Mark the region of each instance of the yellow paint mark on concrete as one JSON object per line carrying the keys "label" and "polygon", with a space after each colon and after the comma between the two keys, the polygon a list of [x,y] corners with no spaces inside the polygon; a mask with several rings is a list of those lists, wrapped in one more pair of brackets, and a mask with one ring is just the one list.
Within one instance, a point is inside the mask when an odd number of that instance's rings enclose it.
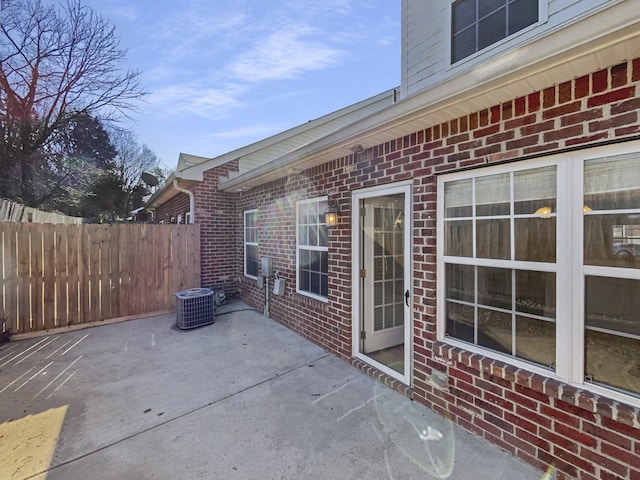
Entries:
{"label": "yellow paint mark on concrete", "polygon": [[[0,463],[0,479],[20,480],[46,471],[50,467],[67,411],[67,406],[63,406],[34,415],[30,415],[17,420],[0,424],[0,449],[3,459]],[[34,477],[34,480],[42,480],[46,479],[46,472]]]}

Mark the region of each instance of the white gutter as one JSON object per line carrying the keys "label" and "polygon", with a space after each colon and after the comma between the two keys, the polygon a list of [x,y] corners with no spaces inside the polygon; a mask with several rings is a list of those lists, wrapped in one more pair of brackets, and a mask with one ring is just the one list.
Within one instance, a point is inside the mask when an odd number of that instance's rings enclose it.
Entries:
{"label": "white gutter", "polygon": [[178,178],[173,180],[173,185],[176,190],[180,192],[185,193],[189,196],[190,204],[190,218],[189,223],[193,225],[195,218],[195,197],[192,191],[183,188],[179,186]]}

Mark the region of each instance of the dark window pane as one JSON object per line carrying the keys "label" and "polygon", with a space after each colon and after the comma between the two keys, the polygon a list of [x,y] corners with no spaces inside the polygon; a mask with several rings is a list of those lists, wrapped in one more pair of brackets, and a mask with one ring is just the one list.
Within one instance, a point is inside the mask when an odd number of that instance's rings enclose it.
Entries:
{"label": "dark window pane", "polygon": [[640,280],[587,276],[585,280],[585,292],[586,314],[585,323],[587,327],[593,327],[640,336],[640,296]]}
{"label": "dark window pane", "polygon": [[246,274],[252,276],[257,276],[258,272],[258,246],[247,245],[246,248]]}
{"label": "dark window pane", "polygon": [[506,269],[483,267],[477,267],[478,277],[477,283],[478,289],[478,299],[477,303],[488,306],[511,310],[512,306],[512,270]]}
{"label": "dark window pane", "polygon": [[451,337],[470,343],[474,343],[474,308],[469,306],[457,304],[452,302],[447,302],[446,306],[447,310],[446,315],[446,334]]}
{"label": "dark window pane", "polygon": [[556,336],[555,322],[534,319],[518,316],[516,319],[516,340],[515,353],[516,357],[550,368],[555,368]]}
{"label": "dark window pane", "polygon": [[455,35],[452,42],[452,64],[471,55],[477,51],[476,36],[476,28],[472,26]]}
{"label": "dark window pane", "polygon": [[530,25],[535,24],[538,20],[538,0],[515,0],[509,4],[509,29],[508,34],[510,35],[519,31]]}
{"label": "dark window pane", "polygon": [[301,269],[299,272],[299,289],[302,291],[309,291],[310,286],[309,271],[307,270]]}
{"label": "dark window pane", "polygon": [[478,220],[476,223],[476,231],[477,235],[476,246],[476,256],[479,258],[504,259],[510,259],[510,223],[509,219],[496,219],[492,220]]}
{"label": "dark window pane", "polygon": [[479,0],[479,18],[482,18],[490,14],[501,7],[504,8],[506,4],[506,0]]}
{"label": "dark window pane", "polygon": [[468,26],[476,22],[476,0],[457,0],[452,7],[452,20],[453,32],[456,33]]}
{"label": "dark window pane", "polygon": [[474,267],[467,265],[447,264],[445,268],[446,294],[447,299],[465,301],[470,303],[474,302],[475,289],[474,288]]}
{"label": "dark window pane", "polygon": [[328,297],[328,275],[321,275],[321,288],[320,295],[324,297]]}
{"label": "dark window pane", "polygon": [[478,50],[485,48],[499,41],[507,36],[506,29],[506,9],[502,8],[479,22],[478,33]]}
{"label": "dark window pane", "polygon": [[320,262],[320,272],[324,273],[328,273],[328,252],[320,252],[321,259]]}
{"label": "dark window pane", "polygon": [[312,293],[320,295],[320,274],[312,272],[310,274],[310,279],[309,292]]}
{"label": "dark window pane", "polygon": [[299,267],[304,269],[308,269],[310,264],[309,251],[307,250],[300,250],[299,253]]}
{"label": "dark window pane", "polygon": [[445,255],[454,256],[469,257],[473,257],[473,225],[472,221],[452,221],[448,222],[445,222]]}
{"label": "dark window pane", "polygon": [[640,391],[640,353],[640,339],[627,338],[595,331],[587,331],[585,340],[586,356],[585,372],[587,380],[621,389],[639,395]]}
{"label": "dark window pane", "polygon": [[516,270],[516,311],[525,313],[552,318],[556,318],[556,286],[555,273],[549,272],[543,272]]}
{"label": "dark window pane", "polygon": [[556,263],[556,217],[551,217],[547,218],[521,218],[515,219],[515,260],[551,263]]}
{"label": "dark window pane", "polygon": [[512,316],[510,314],[478,308],[478,345],[488,348],[492,350],[511,355],[512,353]]}

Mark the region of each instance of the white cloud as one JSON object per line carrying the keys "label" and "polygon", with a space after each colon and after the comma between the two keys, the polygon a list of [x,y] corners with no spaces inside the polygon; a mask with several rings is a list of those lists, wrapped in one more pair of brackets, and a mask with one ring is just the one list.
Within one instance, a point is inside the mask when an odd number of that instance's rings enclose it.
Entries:
{"label": "white cloud", "polygon": [[148,102],[155,109],[160,110],[159,115],[166,116],[180,115],[186,113],[209,118],[226,116],[230,110],[241,107],[243,103],[238,99],[246,89],[241,86],[231,86],[220,88],[210,88],[191,85],[170,85],[153,92],[149,95]]}
{"label": "white cloud", "polygon": [[281,127],[272,125],[248,125],[238,129],[216,132],[210,135],[208,137],[212,139],[225,138],[265,138],[280,132],[283,130]]}
{"label": "white cloud", "polygon": [[309,27],[297,25],[283,28],[274,32],[263,41],[258,41],[252,50],[240,55],[228,68],[231,75],[239,80],[249,82],[256,82],[268,80],[292,78],[304,72],[323,69],[338,64],[344,55],[344,51],[332,47],[314,38],[320,32]]}

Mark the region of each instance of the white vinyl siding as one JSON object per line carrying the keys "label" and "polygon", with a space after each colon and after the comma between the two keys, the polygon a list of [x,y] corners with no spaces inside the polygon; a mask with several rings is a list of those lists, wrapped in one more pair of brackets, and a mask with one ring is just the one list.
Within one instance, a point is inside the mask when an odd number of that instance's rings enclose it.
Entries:
{"label": "white vinyl siding", "polygon": [[[402,21],[402,39],[403,51],[401,96],[406,97],[440,84],[469,70],[517,48],[522,48],[556,31],[570,27],[594,14],[619,4],[621,0],[585,0],[581,1],[555,0],[540,0],[538,22],[476,53],[453,65],[451,61],[451,13],[453,0],[403,0]],[[513,68],[528,61],[528,56],[510,58]],[[616,19],[602,18],[597,24],[606,32],[608,22],[618,21]]]}

